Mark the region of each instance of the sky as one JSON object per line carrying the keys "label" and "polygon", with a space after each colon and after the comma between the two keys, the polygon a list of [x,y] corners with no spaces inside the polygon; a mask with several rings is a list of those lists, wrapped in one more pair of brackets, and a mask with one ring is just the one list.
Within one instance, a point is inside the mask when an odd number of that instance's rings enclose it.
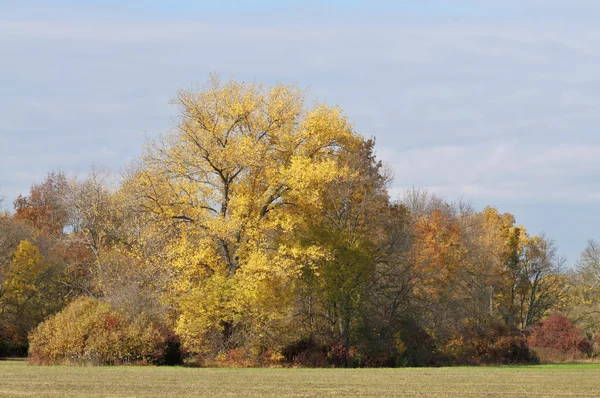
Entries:
{"label": "sky", "polygon": [[511,214],[533,234],[544,232],[553,238],[570,265],[575,263],[589,238],[600,239],[600,78],[600,0],[529,0],[309,1],[168,1],[0,0],[0,191],[7,209],[19,193],[26,194],[31,184],[42,181],[48,171],[60,169],[70,176],[84,175],[94,163],[118,171],[139,156],[145,139],[170,129],[177,110],[168,102],[179,89],[204,83],[211,72],[218,72],[223,79],[293,83],[309,89],[312,98],[342,107],[361,135],[376,138],[378,156],[393,167],[396,176],[390,191],[394,199],[412,187],[425,188],[450,200],[466,199],[479,209],[491,205]]}

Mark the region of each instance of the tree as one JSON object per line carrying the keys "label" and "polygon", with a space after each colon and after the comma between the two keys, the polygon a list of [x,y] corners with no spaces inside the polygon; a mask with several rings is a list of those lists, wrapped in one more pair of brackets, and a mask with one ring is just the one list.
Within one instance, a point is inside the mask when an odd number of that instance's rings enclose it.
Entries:
{"label": "tree", "polygon": [[20,243],[10,265],[2,270],[0,277],[0,328],[11,332],[11,336],[5,336],[15,345],[25,345],[28,332],[46,317],[62,307],[62,295],[56,283],[56,268],[44,260],[37,246],[26,240]]}
{"label": "tree", "polygon": [[33,232],[31,227],[14,219],[7,214],[0,214],[0,270],[4,267],[8,266],[10,263],[14,254],[18,247],[20,242],[29,238],[32,238]]}
{"label": "tree", "polygon": [[[304,230],[312,215],[321,208],[326,185],[349,172],[337,159],[342,151],[357,151],[362,142],[339,109],[319,104],[307,110],[303,102],[303,93],[297,88],[280,84],[270,88],[231,81],[223,84],[214,75],[203,91],[180,91],[175,101],[181,111],[178,127],[150,145],[142,160],[142,164],[131,186],[137,193],[141,206],[156,219],[173,238],[166,249],[169,265],[174,276],[170,302],[181,310],[178,329],[196,350],[206,340],[206,331],[219,331],[227,342],[236,331],[249,330],[241,326],[240,319],[248,319],[247,325],[265,325],[274,320],[285,318],[286,308],[275,308],[263,298],[286,303],[293,279],[304,266],[327,256],[322,247],[300,244],[292,237],[295,231]],[[210,307],[212,311],[198,310],[198,304]]]}
{"label": "tree", "polygon": [[466,249],[460,280],[467,299],[465,303],[466,311],[465,315],[476,322],[479,327],[484,327],[491,322],[502,320],[505,325],[515,325],[517,311],[515,306],[516,282],[520,267],[519,258],[521,251],[519,244],[520,235],[524,233],[524,228],[515,225],[515,217],[509,213],[501,213],[495,208],[488,206],[480,212],[468,211],[458,217],[463,243]]}
{"label": "tree", "polygon": [[578,269],[585,273],[590,278],[595,281],[600,281],[600,245],[594,239],[590,239],[586,247],[581,254],[581,256],[577,264]]}
{"label": "tree", "polygon": [[44,181],[40,184],[32,184],[29,195],[25,197],[20,194],[14,203],[15,212],[14,219],[31,222],[34,227],[43,232],[52,235],[61,234],[68,221],[68,214],[65,201],[65,197],[68,187],[68,182],[63,172],[49,172]]}
{"label": "tree", "polygon": [[553,241],[542,235],[541,236],[525,237],[522,255],[519,263],[520,267],[516,282],[516,305],[518,309],[518,320],[521,328],[524,329],[542,320],[560,301],[564,295],[564,288],[566,281],[562,271],[564,260],[558,256],[556,247]]}
{"label": "tree", "polygon": [[402,205],[406,207],[415,220],[421,217],[426,217],[432,214],[433,210],[450,210],[451,206],[443,199],[435,194],[423,189],[418,189],[413,187],[413,188],[405,192],[401,201]]}
{"label": "tree", "polygon": [[595,240],[589,240],[587,246],[582,252],[573,272],[569,276],[569,283],[570,287],[567,305],[567,312],[577,325],[581,327],[591,335],[597,335],[600,325],[600,246]]}
{"label": "tree", "polygon": [[127,240],[121,226],[128,221],[129,212],[124,211],[124,204],[119,202],[111,190],[110,182],[112,177],[109,171],[92,166],[87,177],[81,180],[73,180],[69,182],[66,197],[68,205],[69,223],[71,231],[69,238],[62,244],[65,261],[69,278],[67,282],[73,289],[85,294],[95,296],[102,295],[102,276],[104,269],[102,258],[105,252],[111,251],[113,246]]}
{"label": "tree", "polygon": [[309,334],[312,338],[315,332],[313,326],[320,320],[326,320],[326,329],[334,340],[345,347],[345,351],[349,352],[351,340],[360,320],[366,297],[372,292],[378,262],[390,257],[387,250],[388,236],[387,228],[389,219],[393,218],[393,210],[389,203],[387,189],[390,178],[383,169],[383,164],[376,160],[374,152],[374,140],[368,140],[363,143],[357,152],[341,151],[339,159],[340,167],[349,171],[327,184],[323,197],[323,207],[312,215],[309,230],[304,234],[311,237],[306,243],[324,248],[329,255],[312,266],[304,267],[302,280],[307,285],[301,290],[304,294],[301,307],[302,315],[310,326]]}

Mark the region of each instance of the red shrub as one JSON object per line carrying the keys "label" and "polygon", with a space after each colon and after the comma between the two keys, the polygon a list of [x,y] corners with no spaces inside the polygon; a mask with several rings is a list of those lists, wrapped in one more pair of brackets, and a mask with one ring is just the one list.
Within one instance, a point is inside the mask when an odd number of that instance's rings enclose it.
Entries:
{"label": "red shrub", "polygon": [[347,350],[344,345],[338,344],[333,344],[328,347],[327,354],[328,363],[336,367],[355,366],[357,361],[357,356],[358,350],[354,347],[349,347]]}
{"label": "red shrub", "polygon": [[546,348],[556,350],[565,353],[579,353],[590,354],[593,345],[591,341],[586,338],[584,331],[576,327],[566,316],[557,313],[552,315],[539,327],[534,330],[529,338],[529,344],[533,347]]}

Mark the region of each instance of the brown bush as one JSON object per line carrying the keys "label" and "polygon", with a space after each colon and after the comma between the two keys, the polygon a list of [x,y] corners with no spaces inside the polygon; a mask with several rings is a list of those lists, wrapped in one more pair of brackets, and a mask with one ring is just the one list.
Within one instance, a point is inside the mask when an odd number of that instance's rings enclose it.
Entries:
{"label": "brown bush", "polygon": [[458,334],[447,342],[443,348],[443,353],[447,360],[448,364],[469,365],[492,364],[517,364],[538,363],[539,359],[535,353],[530,348],[527,339],[516,330],[512,330],[501,324],[490,325],[486,328],[466,327]]}
{"label": "brown bush", "polygon": [[291,364],[302,367],[325,367],[328,365],[327,356],[327,347],[321,344],[318,344],[314,339],[303,339],[288,345],[282,350],[282,354],[286,361]]}
{"label": "brown bush", "polygon": [[566,353],[561,351],[549,348],[532,347],[532,349],[540,359],[540,363],[563,363],[582,362],[586,362],[591,360],[589,355],[578,352],[570,352]]}

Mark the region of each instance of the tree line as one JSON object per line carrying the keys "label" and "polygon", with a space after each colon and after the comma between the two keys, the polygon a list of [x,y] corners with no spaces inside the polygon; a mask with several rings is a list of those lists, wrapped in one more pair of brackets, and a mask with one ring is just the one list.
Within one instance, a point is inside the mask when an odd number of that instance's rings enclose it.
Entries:
{"label": "tree line", "polygon": [[233,81],[222,82],[214,75],[201,90],[180,90],[173,101],[180,111],[174,129],[147,143],[142,156],[119,177],[95,167],[86,178],[70,179],[56,170],[14,201],[14,212],[0,215],[0,355],[28,353],[33,363],[178,363],[186,361],[208,365],[388,366],[534,362],[539,358],[529,345],[542,341],[542,329],[561,322],[545,322],[552,313],[563,314],[575,339],[563,349],[592,356],[599,325],[600,246],[591,240],[574,270],[567,270],[552,239],[544,235],[532,235],[510,215],[489,206],[479,212],[466,202],[449,202],[424,190],[411,189],[401,199],[392,200],[387,193],[393,173],[375,157],[375,141],[358,135],[341,109],[323,104],[307,104],[303,90],[282,84],[270,87]]}

